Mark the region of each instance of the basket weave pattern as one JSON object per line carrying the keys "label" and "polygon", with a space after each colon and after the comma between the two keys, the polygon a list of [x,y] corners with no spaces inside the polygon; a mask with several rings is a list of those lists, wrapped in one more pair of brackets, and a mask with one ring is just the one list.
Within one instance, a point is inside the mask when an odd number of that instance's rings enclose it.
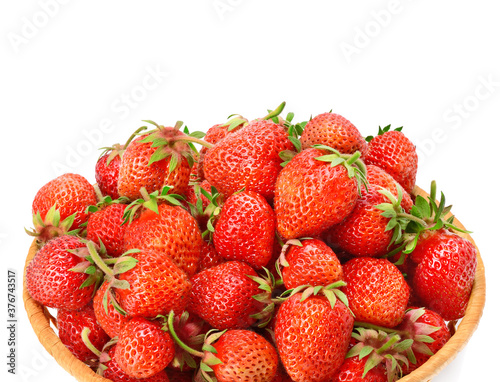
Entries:
{"label": "basket weave pattern", "polygon": [[[486,286],[484,265],[478,249],[477,266],[473,288],[465,315],[458,325],[456,332],[446,344],[422,366],[418,368],[410,374],[400,379],[399,382],[425,382],[429,381],[451,362],[465,346],[478,326],[484,307]],[[30,322],[40,342],[49,353],[62,367],[78,381],[83,382],[113,382],[110,380],[102,377],[93,372],[88,366],[76,358],[63,344],[53,329],[57,324],[55,320],[44,306],[35,301],[29,294],[26,287],[26,267],[33,258],[37,250],[36,242],[33,241],[26,259],[23,281],[23,301]],[[416,186],[416,193],[425,197],[429,195]],[[456,218],[453,223],[461,228],[465,228]],[[469,234],[460,234],[475,244]]]}

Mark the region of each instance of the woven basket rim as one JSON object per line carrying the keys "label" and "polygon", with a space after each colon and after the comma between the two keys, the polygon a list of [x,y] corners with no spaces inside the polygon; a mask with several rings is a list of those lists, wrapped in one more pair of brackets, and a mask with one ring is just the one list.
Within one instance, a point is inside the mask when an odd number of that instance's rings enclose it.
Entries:
{"label": "woven basket rim", "polygon": [[[459,233],[459,235],[465,237],[473,243],[477,250],[477,265],[473,287],[465,315],[460,321],[455,333],[445,345],[423,365],[399,380],[401,382],[425,382],[429,381],[441,372],[458,354],[466,345],[477,328],[484,309],[486,294],[486,285],[484,264],[476,244],[469,234]],[[60,340],[51,324],[53,318],[45,307],[36,301],[29,295],[26,285],[26,268],[34,256],[37,250],[36,239],[31,244],[26,260],[23,275],[23,302],[31,325],[40,342],[48,352],[68,373],[81,382],[113,382],[96,374],[90,367],[75,357]],[[428,197],[427,193],[417,186],[412,193]],[[454,224],[463,229],[463,224],[455,217]]]}

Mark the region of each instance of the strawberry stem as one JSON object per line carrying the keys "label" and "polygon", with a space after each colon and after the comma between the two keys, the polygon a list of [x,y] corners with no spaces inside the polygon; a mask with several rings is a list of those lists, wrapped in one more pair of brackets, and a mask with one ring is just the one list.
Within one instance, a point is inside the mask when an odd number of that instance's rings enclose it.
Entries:
{"label": "strawberry stem", "polygon": [[190,354],[197,357],[202,358],[204,357],[204,353],[191,348],[182,341],[178,336],[175,331],[174,326],[174,312],[172,311],[171,310],[167,318],[167,323],[169,332],[172,337],[177,344],[184,350]]}
{"label": "strawberry stem", "polygon": [[188,142],[197,143],[209,149],[213,147],[213,144],[210,143],[202,139],[190,136],[184,135],[182,136],[177,136],[170,139],[171,142],[181,141],[184,142]]}
{"label": "strawberry stem", "polygon": [[143,130],[147,129],[147,127],[146,126],[142,126],[132,133],[133,134],[129,137],[124,146],[124,149],[126,149],[135,137],[137,135]]}
{"label": "strawberry stem", "polygon": [[113,270],[109,267],[106,263],[99,255],[96,249],[95,244],[89,241],[87,244],[87,247],[89,251],[89,253],[92,259],[98,268],[102,270],[106,275],[112,278],[113,278],[114,274]]}
{"label": "strawberry stem", "polygon": [[90,330],[88,327],[84,327],[84,328],[81,333],[81,336],[82,340],[88,349],[98,357],[100,357],[102,353],[102,352],[97,349],[90,340],[89,337]]}
{"label": "strawberry stem", "polygon": [[286,104],[286,102],[282,102],[277,108],[266,115],[263,119],[263,120],[267,120],[271,119],[280,115],[284,108]]}

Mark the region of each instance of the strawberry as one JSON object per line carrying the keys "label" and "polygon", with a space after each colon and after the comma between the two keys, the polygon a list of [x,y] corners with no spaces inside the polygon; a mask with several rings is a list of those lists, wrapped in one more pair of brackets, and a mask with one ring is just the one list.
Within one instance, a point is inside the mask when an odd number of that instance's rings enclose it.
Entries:
{"label": "strawberry", "polygon": [[343,275],[342,271],[342,267],[336,255],[331,248],[327,246],[324,242],[318,239],[306,239],[301,241],[297,240],[291,240],[285,244],[280,261],[282,278],[286,289],[292,289],[303,285],[322,286],[326,286],[342,279]]}
{"label": "strawberry", "polygon": [[278,352],[285,369],[293,381],[300,382],[330,381],[342,363],[347,352],[354,321],[349,309],[337,298],[333,305],[325,296],[319,295],[306,297],[301,293],[296,293],[280,305],[276,318],[275,335]]}
{"label": "strawberry", "polygon": [[[214,125],[208,129],[204,139],[207,142],[214,144],[225,138],[226,136],[235,132],[239,130],[248,124],[248,120],[240,116],[232,116],[233,118],[229,119],[226,123],[222,124],[218,124]],[[199,155],[197,175],[200,181],[205,179],[203,167],[204,159],[207,152],[208,148],[204,146],[201,149]]]}
{"label": "strawberry", "polygon": [[32,210],[33,214],[39,213],[42,221],[52,206],[59,210],[61,220],[65,219],[71,215],[76,213],[71,229],[76,229],[88,219],[87,207],[91,205],[95,205],[97,201],[93,186],[82,176],[78,174],[66,173],[50,181],[40,188],[36,194],[32,204]]}
{"label": "strawberry", "polygon": [[227,199],[222,208],[219,219],[216,224],[213,240],[217,253],[226,260],[233,260],[244,261],[256,269],[260,268],[266,265],[272,256],[273,252],[275,231],[275,215],[273,210],[264,197],[255,192],[250,191],[236,192]]}
{"label": "strawberry", "polygon": [[48,241],[58,236],[69,235],[78,235],[82,232],[80,228],[71,230],[76,214],[75,213],[67,217],[61,221],[60,211],[53,205],[47,212],[44,219],[42,219],[39,211],[35,214],[33,214],[33,223],[34,227],[30,230],[25,229],[25,232],[29,235],[35,238],[38,248],[42,247]]}
{"label": "strawberry", "polygon": [[[186,273],[177,266],[170,257],[163,253],[149,249],[144,249],[127,256],[136,260],[136,265],[115,277],[121,282],[117,285],[126,283],[126,287],[115,287],[116,299],[120,307],[131,316],[140,316],[148,318],[153,318],[159,315],[165,315],[172,310],[176,312],[181,312],[185,309],[191,288],[191,284]],[[111,286],[116,286],[116,283],[111,282]]]}
{"label": "strawberry", "polygon": [[190,277],[196,272],[200,258],[202,243],[202,238],[199,226],[194,218],[184,208],[177,206],[173,206],[166,203],[162,203],[157,206],[157,212],[144,208],[137,212],[137,216],[131,223],[126,225],[124,236],[125,248],[130,249],[151,249],[162,253],[170,257],[174,262],[178,266]]}
{"label": "strawberry", "polygon": [[89,330],[88,338],[97,349],[103,349],[104,345],[108,342],[110,338],[97,322],[92,305],[90,304],[79,310],[71,310],[60,308],[57,312],[57,322],[58,334],[61,341],[71,352],[76,357],[83,362],[90,363],[95,362],[96,356],[86,345],[82,338],[82,331],[86,326]]}
{"label": "strawberry", "polygon": [[191,171],[194,161],[192,149],[187,142],[191,140],[198,141],[199,140],[180,131],[183,122],[179,122],[173,127],[167,127],[159,125],[151,121],[147,121],[157,127],[153,131],[142,133],[143,136],[132,141],[123,154],[118,179],[118,192],[120,196],[125,196],[131,199],[137,199],[141,197],[141,188],[145,188],[148,194],[161,189],[167,185],[172,187],[171,193],[184,194],[187,189]]}
{"label": "strawberry", "polygon": [[344,154],[353,154],[357,151],[364,152],[366,148],[367,144],[365,140],[356,127],[352,123],[342,116],[334,113],[329,112],[318,115],[310,120],[306,125],[300,138],[303,150],[309,148],[316,144],[326,145],[335,149]]}
{"label": "strawberry", "polygon": [[438,313],[426,308],[411,307],[407,311],[403,320],[396,328],[402,334],[402,338],[407,338],[413,340],[411,348],[414,358],[410,356],[411,360],[408,367],[403,367],[404,374],[408,374],[425,363],[428,359],[446,344],[451,337],[451,333],[444,320]]}
{"label": "strawberry", "polygon": [[170,381],[175,382],[179,380],[169,378],[165,369],[149,377],[143,378],[138,379],[130,376],[124,372],[118,364],[115,357],[116,351],[116,345],[114,345],[105,353],[104,358],[106,361],[102,363],[103,365],[102,369],[104,369],[101,373],[103,377],[115,382],[168,382]]}
{"label": "strawberry", "polygon": [[358,257],[366,256],[373,257],[380,257],[388,253],[394,235],[393,228],[389,226],[390,218],[384,216],[383,212],[376,206],[389,201],[384,194],[370,184],[369,191],[357,200],[353,211],[340,223],[333,226],[325,233],[328,243]]}
{"label": "strawberry", "polygon": [[95,178],[99,189],[103,196],[109,196],[113,199],[119,199],[118,186],[118,178],[123,154],[134,137],[147,127],[142,126],[133,133],[124,145],[116,144],[111,147],[105,147],[98,160],[95,167]]}
{"label": "strawberry", "polygon": [[293,144],[287,139],[288,135],[282,126],[268,120],[256,120],[236,132],[229,135],[224,139],[218,142],[206,152],[203,166],[205,177],[221,193],[227,197],[244,188],[247,191],[255,191],[271,202],[274,196],[275,183],[281,168],[281,159],[279,155],[281,151],[293,149]]}
{"label": "strawberry", "polygon": [[[388,209],[385,212],[392,216],[392,219],[399,219],[406,222],[405,232],[395,244],[399,245],[391,252],[395,254],[401,251],[397,264],[405,264],[416,299],[424,305],[439,314],[446,320],[455,320],[464,316],[474,281],[477,262],[477,249],[473,243],[454,232],[468,232],[453,224],[454,217],[450,214],[451,206],[445,206],[446,198],[442,192],[439,205],[436,201],[436,184],[432,181],[430,194],[427,199],[421,196],[417,196],[411,214],[403,213]],[[410,262],[405,260],[410,253]]]}
{"label": "strawberry", "polygon": [[408,193],[411,193],[415,185],[418,165],[418,158],[415,145],[401,132],[402,127],[389,132],[390,124],[383,129],[379,127],[379,135],[373,137],[369,137],[368,147],[363,156],[365,163],[379,166],[392,176]]}
{"label": "strawberry", "polygon": [[355,322],[355,327],[351,335],[351,339],[350,348],[347,354],[344,363],[339,370],[337,377],[334,381],[361,381],[370,380],[377,381],[382,380],[392,382],[398,379],[402,376],[404,367],[409,363],[406,354],[411,352],[411,347],[413,343],[413,339],[402,339],[403,334],[397,330],[380,327],[370,324]]}
{"label": "strawberry", "polygon": [[91,240],[96,243],[102,242],[106,248],[107,254],[113,257],[118,257],[126,251],[124,240],[124,236],[126,228],[123,224],[124,223],[123,216],[127,205],[119,203],[112,203],[105,206],[90,215],[87,225],[87,239]]}
{"label": "strawberry", "polygon": [[216,356],[220,361],[212,366],[213,371],[216,377],[218,382],[229,382],[233,381],[250,382],[271,382],[276,374],[278,363],[278,356],[275,348],[262,336],[250,330],[227,330],[213,345]]}
{"label": "strawberry", "polygon": [[118,179],[121,162],[121,156],[124,151],[124,146],[118,144],[108,148],[102,153],[95,166],[95,176],[96,182],[102,194],[110,196],[113,199],[119,199],[118,186]]}
{"label": "strawberry", "polygon": [[388,379],[386,369],[384,364],[380,363],[375,367],[371,369],[366,373],[365,372],[366,365],[368,361],[367,357],[361,359],[358,357],[353,357],[351,358],[346,358],[334,377],[332,378],[331,382],[387,382]]}
{"label": "strawberry", "polygon": [[411,259],[416,265],[412,282],[413,289],[419,300],[428,308],[438,313],[447,321],[460,319],[464,316],[468,303],[474,280],[477,263],[477,251],[475,246],[468,240],[445,229],[431,231],[426,235],[421,235],[415,248],[411,254]]}
{"label": "strawberry", "polygon": [[[366,167],[366,176],[368,184],[376,189],[379,188],[387,189],[394,197],[398,198],[398,187],[399,183],[388,173],[384,170],[376,165],[368,164]],[[402,189],[402,195],[403,193],[401,204],[402,208],[407,212],[410,212],[413,205],[413,201],[410,194],[406,190]],[[363,187],[362,194],[366,194],[366,190]]]}
{"label": "strawberry", "polygon": [[403,276],[396,266],[386,259],[379,259],[368,257],[360,257],[358,258],[353,258],[343,265],[344,281],[348,284],[341,289],[347,297],[351,309],[355,316],[357,321],[365,322],[392,328],[402,321],[409,298],[409,288]]}
{"label": "strawberry", "polygon": [[142,317],[132,317],[121,330],[117,341],[114,357],[119,367],[129,376],[140,379],[151,377],[160,372],[170,363],[174,356],[175,349],[173,341],[168,332],[162,330],[161,324],[156,321],[150,321]]}
{"label": "strawberry", "polygon": [[212,233],[214,224],[220,212],[220,205],[223,205],[225,198],[206,180],[202,180],[204,181],[191,183],[186,191],[185,198],[191,214],[196,219],[205,239],[207,234]]}
{"label": "strawberry", "polygon": [[65,235],[52,239],[39,250],[26,268],[26,283],[27,289],[32,298],[47,307],[69,309],[73,310],[80,309],[89,304],[92,299],[95,289],[99,284],[99,271],[91,275],[84,273],[84,268],[78,271],[74,268],[90,263],[73,252],[78,249],[85,249],[86,245],[78,237]]}
{"label": "strawberry", "polygon": [[347,157],[325,146],[320,148],[310,148],[302,151],[292,158],[279,174],[276,184],[274,204],[277,221],[277,231],[285,240],[310,236],[318,236],[327,229],[343,220],[353,209],[358,196],[358,179],[364,176],[364,165],[358,160],[359,154]]}
{"label": "strawberry", "polygon": [[262,308],[262,304],[252,298],[260,292],[258,283],[253,280],[248,276],[258,277],[257,273],[248,264],[237,261],[229,261],[204,270],[191,277],[192,287],[187,310],[195,314],[206,321],[213,327],[220,330],[229,329],[243,329],[249,327],[257,321],[252,316],[258,313]]}
{"label": "strawberry", "polygon": [[202,246],[199,265],[198,272],[216,265],[223,264],[226,260],[219,255],[216,250],[213,242],[202,241]]}
{"label": "strawberry", "polygon": [[103,282],[97,291],[93,299],[93,309],[97,321],[104,331],[112,338],[117,337],[121,328],[127,321],[129,317],[119,312],[113,304],[111,299],[105,297],[109,289],[110,282],[104,280]]}
{"label": "strawberry", "polygon": [[[198,352],[202,350],[203,342],[206,334],[211,328],[207,323],[198,317],[185,311],[181,314],[175,315],[172,323],[174,332],[177,339],[187,346],[180,346],[176,341],[175,346],[175,356],[169,365],[169,369],[183,371],[196,369],[197,364],[190,352],[192,350]],[[164,330],[168,330],[168,316],[166,325],[164,324]],[[190,351],[188,351],[184,348],[188,346]]]}

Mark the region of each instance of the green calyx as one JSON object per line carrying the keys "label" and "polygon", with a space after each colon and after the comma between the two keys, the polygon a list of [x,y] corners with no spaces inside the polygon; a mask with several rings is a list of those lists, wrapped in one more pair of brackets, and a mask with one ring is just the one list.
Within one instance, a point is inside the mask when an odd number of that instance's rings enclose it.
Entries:
{"label": "green calyx", "polygon": [[73,272],[84,273],[89,275],[80,288],[94,285],[94,295],[100,285],[103,279],[108,282],[108,286],[103,298],[103,308],[108,315],[108,300],[118,312],[123,315],[127,315],[127,312],[121,308],[117,302],[112,289],[130,289],[130,284],[125,280],[120,280],[117,276],[134,268],[139,261],[130,255],[141,251],[137,249],[132,249],[127,251],[117,258],[109,257],[106,253],[106,249],[101,241],[99,249],[93,241],[81,239],[87,246],[68,251],[86,260],[69,270]]}
{"label": "green calyx", "polygon": [[[415,248],[418,242],[420,235],[425,231],[433,231],[445,228],[464,233],[471,233],[453,225],[454,217],[451,213],[451,206],[446,206],[445,195],[441,192],[440,202],[436,202],[436,182],[432,180],[430,193],[427,199],[422,196],[418,195],[410,213],[406,213],[400,206],[402,195],[401,187],[398,184],[398,199],[394,204],[394,198],[388,191],[380,191],[393,202],[392,205],[388,203],[382,203],[375,207],[383,211],[382,216],[386,217],[391,219],[388,225],[388,229],[395,229],[391,244],[395,244],[396,248],[387,254],[386,257],[392,256],[400,252],[404,255],[411,253]],[[403,264],[405,256],[401,256],[396,265]]]}
{"label": "green calyx", "polygon": [[283,302],[283,298],[274,296],[279,293],[282,282],[280,279],[276,280],[274,276],[267,268],[263,267],[262,271],[266,274],[257,276],[249,275],[246,276],[258,284],[258,288],[263,292],[253,296],[252,297],[257,301],[263,304],[264,308],[259,312],[250,316],[251,317],[257,320],[256,327],[263,328],[267,326],[273,317],[277,306]]}
{"label": "green calyx", "polygon": [[220,359],[216,357],[217,352],[212,344],[218,340],[226,331],[218,331],[214,329],[207,332],[204,336],[203,343],[201,351],[192,348],[182,341],[177,334],[174,327],[175,314],[171,310],[169,314],[166,318],[167,320],[163,330],[168,330],[168,331],[175,343],[183,350],[189,354],[200,359],[198,366],[198,371],[195,380],[199,381],[202,380],[208,382],[216,382],[215,376],[213,374],[212,366],[222,363]]}
{"label": "green calyx", "polygon": [[367,356],[371,357],[366,364],[364,374],[385,360],[387,369],[393,374],[389,376],[396,379],[401,373],[401,367],[404,363],[407,367],[411,363],[416,364],[417,361],[414,352],[425,354],[430,356],[434,355],[427,345],[435,341],[430,335],[441,329],[441,327],[437,327],[416,321],[425,313],[425,308],[410,308],[406,312],[402,322],[395,328],[387,328],[369,323],[355,321],[354,325],[355,329],[351,335],[359,342],[347,353],[346,358],[357,356],[361,359]]}
{"label": "green calyx", "polygon": [[222,127],[226,127],[228,132],[229,132],[240,126],[245,126],[249,124],[249,120],[245,118],[240,115],[236,114],[233,114],[228,117],[228,121],[223,124],[219,125]]}
{"label": "green calyx", "polygon": [[339,288],[348,285],[343,281],[338,281],[326,286],[318,286],[304,285],[291,289],[285,291],[278,297],[283,301],[289,298],[298,293],[301,293],[301,300],[299,301],[304,301],[308,298],[312,296],[322,295],[326,297],[329,302],[332,309],[333,309],[338,299],[347,307],[352,315],[354,316],[353,312],[349,308],[349,303],[347,297]]}
{"label": "green calyx", "polygon": [[71,235],[76,236],[81,233],[81,229],[79,228],[71,230],[76,214],[76,213],[73,214],[61,221],[60,211],[58,210],[54,204],[47,213],[43,220],[39,211],[33,214],[33,223],[34,227],[30,230],[25,228],[25,232],[36,239],[37,244],[39,248],[47,242],[53,238],[65,235]]}
{"label": "green calyx", "polygon": [[[187,202],[192,216],[196,217],[205,216],[207,219],[207,228],[202,233],[202,237],[209,242],[211,242],[215,231],[215,222],[220,214],[222,207],[223,197],[214,186],[211,186],[210,192],[201,187],[199,183],[194,183],[193,186],[196,200],[195,204]],[[204,209],[203,202],[202,196],[208,199],[209,203]]]}
{"label": "green calyx", "polygon": [[157,127],[152,131],[147,131],[140,134],[145,137],[138,142],[143,143],[151,143],[152,147],[156,148],[149,161],[149,165],[156,162],[169,159],[169,172],[174,171],[180,164],[184,157],[191,168],[195,161],[193,153],[197,153],[197,150],[193,144],[196,143],[211,149],[213,145],[203,140],[205,133],[197,131],[190,133],[186,126],[182,133],[180,130],[183,124],[183,121],[178,121],[174,127],[167,127],[160,125],[153,121],[147,120],[143,121],[149,123]]}
{"label": "green calyx", "polygon": [[[377,135],[382,135],[387,132],[390,131],[391,125],[389,124],[383,128],[379,126]],[[369,142],[375,137],[373,136],[368,136],[364,139],[368,142]],[[401,127],[396,128],[392,131],[402,131],[403,127],[402,125]]]}
{"label": "green calyx", "polygon": [[326,154],[315,158],[316,160],[330,163],[331,167],[342,165],[346,168],[349,178],[356,178],[358,187],[358,192],[361,193],[361,188],[363,185],[368,192],[368,184],[366,176],[366,167],[364,163],[361,159],[361,154],[358,150],[353,154],[342,154],[337,150],[325,145],[316,144],[318,145],[312,145],[312,147],[329,152],[331,154]]}
{"label": "green calyx", "polygon": [[367,357],[364,370],[363,379],[369,371],[384,362],[387,371],[388,381],[392,382],[401,377],[403,372],[402,365],[409,365],[408,359],[404,353],[411,348],[414,340],[406,339],[402,339],[400,335],[396,333],[388,333],[383,330],[379,330],[371,328],[356,327],[351,336],[359,342],[346,353],[346,358],[357,357],[361,360]]}
{"label": "green calyx", "polygon": [[140,190],[140,192],[143,197],[135,200],[126,207],[124,212],[122,224],[129,223],[129,224],[133,221],[140,209],[145,208],[159,214],[158,206],[159,202],[166,202],[172,205],[177,206],[184,207],[181,202],[184,198],[183,196],[176,194],[169,194],[169,191],[174,187],[168,186],[164,186],[161,191],[158,190],[148,194],[144,186]]}

